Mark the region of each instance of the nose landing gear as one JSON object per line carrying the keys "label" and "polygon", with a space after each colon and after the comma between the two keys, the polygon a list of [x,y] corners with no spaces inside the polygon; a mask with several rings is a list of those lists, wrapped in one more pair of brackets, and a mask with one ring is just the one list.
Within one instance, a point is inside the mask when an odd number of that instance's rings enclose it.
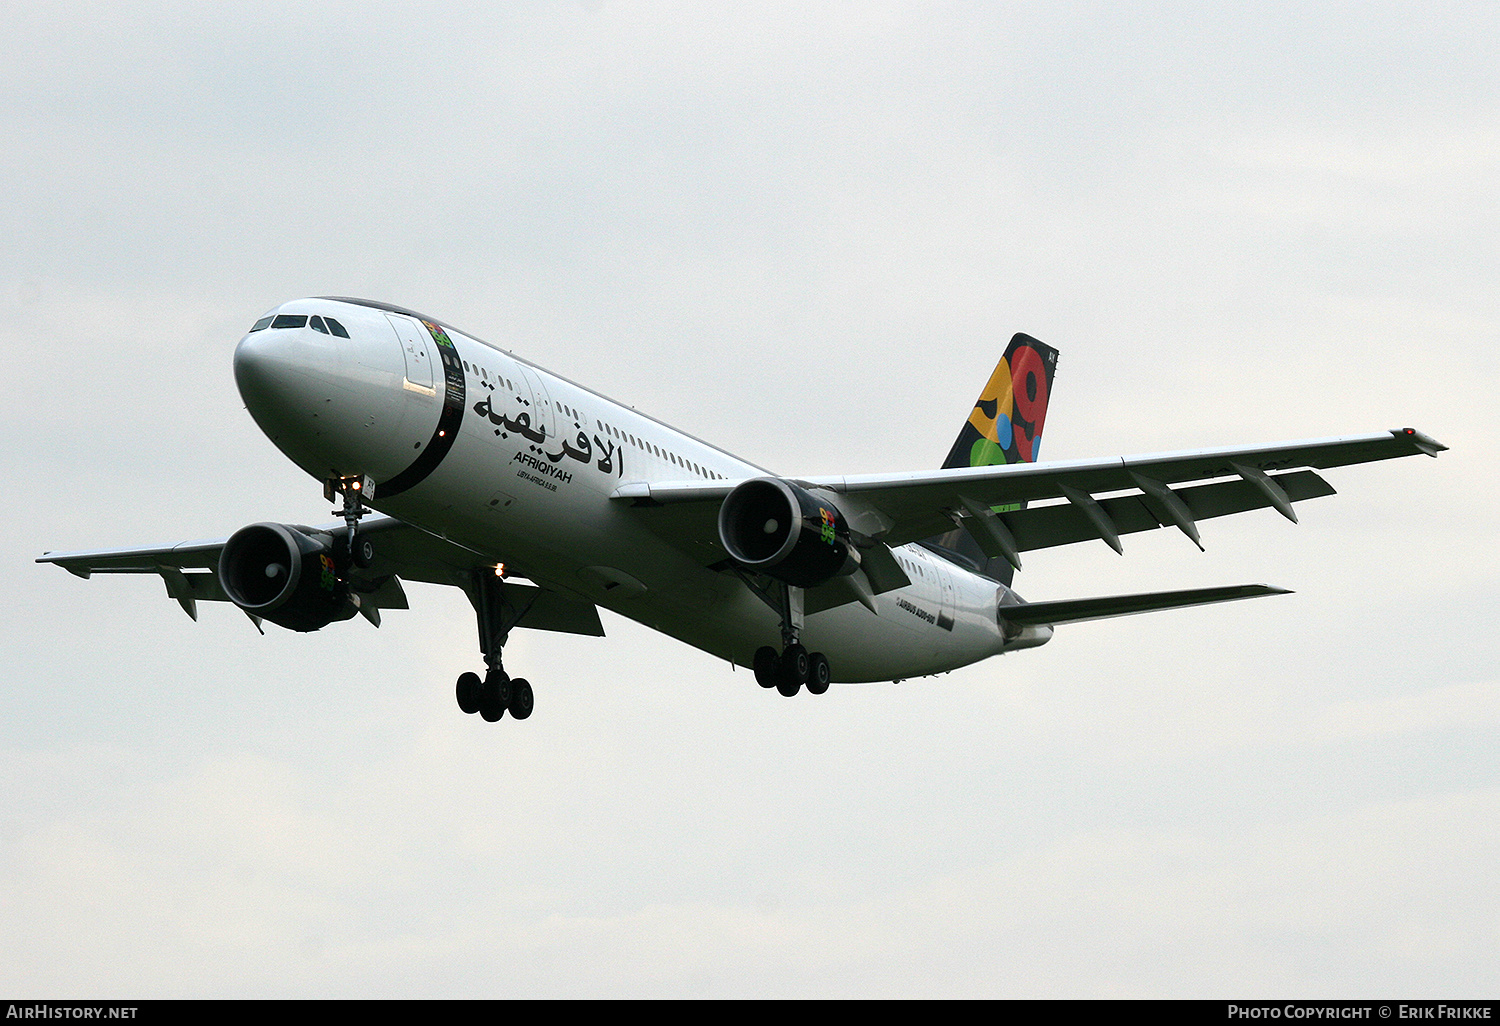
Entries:
{"label": "nose landing gear", "polygon": [[343,502],[341,510],[334,510],[332,515],[344,517],[347,529],[344,551],[345,567],[353,566],[363,569],[372,565],[375,554],[373,542],[358,535],[358,522],[370,511],[364,504],[365,498],[374,498],[375,482],[369,476],[354,475],[326,479],[324,483],[325,498],[331,502],[336,494],[341,494]]}

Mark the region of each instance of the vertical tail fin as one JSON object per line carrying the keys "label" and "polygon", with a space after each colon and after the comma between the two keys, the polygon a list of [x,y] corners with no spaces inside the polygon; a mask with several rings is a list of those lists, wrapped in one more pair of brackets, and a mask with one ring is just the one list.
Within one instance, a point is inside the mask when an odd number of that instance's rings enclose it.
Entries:
{"label": "vertical tail fin", "polygon": [[[971,411],[941,469],[996,465],[1036,461],[1059,351],[1027,335],[1019,333],[1014,336]],[[953,551],[978,565],[985,575],[1009,585],[1014,571],[1005,559],[987,557],[966,530],[957,529],[929,540],[931,544]],[[995,507],[999,512],[1020,507]]]}
{"label": "vertical tail fin", "polygon": [[947,469],[1036,461],[1059,351],[1027,335],[1018,333],[1013,338],[980,395],[942,467]]}

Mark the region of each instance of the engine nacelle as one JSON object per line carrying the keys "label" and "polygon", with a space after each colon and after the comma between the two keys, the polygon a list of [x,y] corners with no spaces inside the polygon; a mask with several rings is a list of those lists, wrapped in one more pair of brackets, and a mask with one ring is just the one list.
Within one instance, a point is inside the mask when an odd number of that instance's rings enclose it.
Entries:
{"label": "engine nacelle", "polygon": [[356,610],[350,599],[347,583],[338,575],[331,545],[290,526],[276,523],[259,523],[240,529],[229,538],[222,551],[219,566],[219,580],[227,596],[244,611],[289,629],[304,632],[316,631],[337,619],[348,619]]}
{"label": "engine nacelle", "polygon": [[726,496],[719,514],[719,537],[731,557],[744,567],[795,586],[814,587],[840,575],[852,574],[859,566],[858,553],[851,542],[849,527],[842,513],[830,502],[816,498],[804,489],[782,479],[764,478],[742,482]]}

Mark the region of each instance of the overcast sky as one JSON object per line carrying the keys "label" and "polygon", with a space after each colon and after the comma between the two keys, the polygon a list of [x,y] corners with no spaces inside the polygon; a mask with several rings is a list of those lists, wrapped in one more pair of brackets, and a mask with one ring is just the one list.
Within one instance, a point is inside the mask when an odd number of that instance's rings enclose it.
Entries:
{"label": "overcast sky", "polygon": [[[0,582],[10,600],[0,628],[0,993],[46,996],[1493,996],[1500,991],[1500,540],[1496,395],[1500,390],[1500,21],[1489,3],[1018,4],[546,3],[406,5],[300,3],[3,4],[8,53],[0,66],[0,343],[13,383],[0,410]],[[373,297],[424,311],[785,474],[918,470],[939,464],[1011,333],[1025,330],[1062,350],[1041,453],[1056,460],[1419,427],[1451,452],[1328,472],[1340,495],[1304,504],[1297,528],[1268,510],[1203,524],[1205,555],[1174,531],[1030,554],[1015,586],[1033,600],[1264,581],[1295,595],[1060,628],[1052,643],[940,677],[785,699],[723,663],[606,612],[606,639],[516,633],[505,662],[537,688],[533,718],[490,725],[455,708],[453,678],[481,665],[468,604],[456,590],[410,585],[411,610],[298,636],[210,604],[192,624],[153,578],[76,577],[32,561],[40,552],[223,536],[255,520],[326,521],[321,491],[260,435],[233,388],[232,347],[258,315],[287,299],[331,294]]]}

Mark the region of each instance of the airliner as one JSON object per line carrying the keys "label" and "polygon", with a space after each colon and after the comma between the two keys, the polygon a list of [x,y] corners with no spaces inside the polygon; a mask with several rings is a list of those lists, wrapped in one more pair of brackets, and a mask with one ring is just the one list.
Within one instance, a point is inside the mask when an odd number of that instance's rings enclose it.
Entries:
{"label": "airliner", "polygon": [[307,632],[359,616],[379,627],[382,610],[408,608],[404,581],[460,587],[475,609],[483,673],[462,673],[454,688],[460,709],[489,721],[532,714],[533,688],[504,670],[503,646],[517,627],[602,636],[601,606],[752,671],[758,684],[788,697],[826,692],[831,684],[893,681],[942,673],[1003,653],[1045,644],[1059,624],[1287,592],[1259,584],[1028,603],[1010,587],[1022,552],[1095,539],[1122,553],[1122,535],[1173,526],[1201,549],[1200,520],[1267,507],[1296,522],[1293,503],[1334,493],[1317,470],[1446,449],[1414,428],[1276,444],[1054,462],[1036,460],[1059,352],[1026,334],[1015,334],[969,413],[947,458],[936,471],[791,478],[766,469],[433,318],[385,302],[329,297],[289,301],[258,319],[233,351],[235,383],[254,421],[286,456],[321,483],[335,519],[318,527],[262,521],[215,540],[156,547],[46,553],[39,558],[87,579],[92,573],[153,573],[192,619],[199,601],[232,601],[254,622]]}

